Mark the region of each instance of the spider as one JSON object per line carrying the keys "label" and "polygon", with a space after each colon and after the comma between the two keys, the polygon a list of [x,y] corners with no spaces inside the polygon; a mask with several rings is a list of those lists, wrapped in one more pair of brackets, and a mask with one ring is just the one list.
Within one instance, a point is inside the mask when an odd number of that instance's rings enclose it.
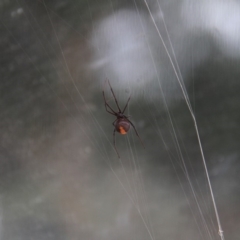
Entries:
{"label": "spider", "polygon": [[113,142],[115,150],[119,158],[120,156],[116,147],[115,134],[116,131],[122,135],[127,134],[131,126],[132,126],[136,134],[144,148],[144,145],[133,123],[129,120],[129,116],[124,115],[124,113],[127,107],[130,100],[131,96],[129,97],[125,106],[123,110],[120,109],[117,99],[111,86],[109,80],[105,80],[107,81],[109,86],[115,102],[118,109],[118,112],[114,111],[111,106],[107,103],[105,96],[104,90],[102,91],[104,100],[105,108],[108,113],[115,116],[116,118],[114,122],[112,123],[114,127],[113,134]]}

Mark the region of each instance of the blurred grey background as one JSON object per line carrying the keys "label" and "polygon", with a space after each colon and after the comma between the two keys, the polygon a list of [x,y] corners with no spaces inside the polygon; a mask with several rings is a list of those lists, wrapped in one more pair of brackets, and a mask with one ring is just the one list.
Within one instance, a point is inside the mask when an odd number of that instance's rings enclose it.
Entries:
{"label": "blurred grey background", "polygon": [[[119,0],[53,0],[49,1],[35,0],[1,0],[0,5],[0,132],[0,240],[41,239],[47,240],[108,239],[195,239],[220,239],[212,201],[207,182],[193,121],[170,61],[162,42],[162,38],[174,63],[176,58],[197,122],[211,182],[225,238],[235,240],[239,239],[240,200],[239,127],[240,27],[240,2],[236,0],[227,1],[211,0],[152,1],[136,0],[125,1]],[[127,111],[145,145],[145,150],[132,129],[127,136],[116,135],[117,147],[121,157],[119,160],[113,146],[113,117],[105,111],[102,95],[103,89],[111,106],[116,109],[109,87],[104,82],[108,78],[122,108],[131,94],[131,99]]]}

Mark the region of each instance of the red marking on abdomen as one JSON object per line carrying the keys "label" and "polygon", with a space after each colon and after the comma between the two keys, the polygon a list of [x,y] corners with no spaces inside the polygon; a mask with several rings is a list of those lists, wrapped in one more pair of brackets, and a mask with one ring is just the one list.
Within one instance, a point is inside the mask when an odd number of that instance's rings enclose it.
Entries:
{"label": "red marking on abdomen", "polygon": [[126,134],[127,133],[123,127],[121,125],[119,128],[119,133],[122,134]]}

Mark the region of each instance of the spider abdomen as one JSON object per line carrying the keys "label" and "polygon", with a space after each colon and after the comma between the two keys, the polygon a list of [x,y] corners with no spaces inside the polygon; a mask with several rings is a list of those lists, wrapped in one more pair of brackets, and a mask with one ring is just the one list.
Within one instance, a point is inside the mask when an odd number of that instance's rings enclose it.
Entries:
{"label": "spider abdomen", "polygon": [[127,134],[128,130],[129,132],[130,126],[130,122],[129,124],[128,120],[124,119],[118,119],[115,123],[115,127],[116,131],[120,133],[121,134]]}

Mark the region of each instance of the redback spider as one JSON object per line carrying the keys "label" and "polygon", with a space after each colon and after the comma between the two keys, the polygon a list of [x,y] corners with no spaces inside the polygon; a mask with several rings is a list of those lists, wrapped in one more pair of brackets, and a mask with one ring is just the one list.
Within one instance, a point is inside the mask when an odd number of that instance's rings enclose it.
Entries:
{"label": "redback spider", "polygon": [[107,81],[110,88],[112,94],[114,98],[116,105],[118,109],[118,112],[114,111],[111,106],[107,103],[105,96],[104,89],[103,91],[103,95],[105,106],[106,111],[110,114],[116,116],[116,118],[114,122],[113,123],[114,128],[115,126],[113,133],[113,142],[115,150],[119,158],[120,156],[116,147],[115,137],[115,133],[116,131],[123,135],[128,133],[127,132],[129,131],[131,125],[144,148],[144,145],[133,123],[129,120],[129,116],[124,115],[124,113],[127,107],[131,97],[131,95],[128,99],[123,111],[120,108],[117,100],[113,90],[110,84],[109,80],[105,80]]}

